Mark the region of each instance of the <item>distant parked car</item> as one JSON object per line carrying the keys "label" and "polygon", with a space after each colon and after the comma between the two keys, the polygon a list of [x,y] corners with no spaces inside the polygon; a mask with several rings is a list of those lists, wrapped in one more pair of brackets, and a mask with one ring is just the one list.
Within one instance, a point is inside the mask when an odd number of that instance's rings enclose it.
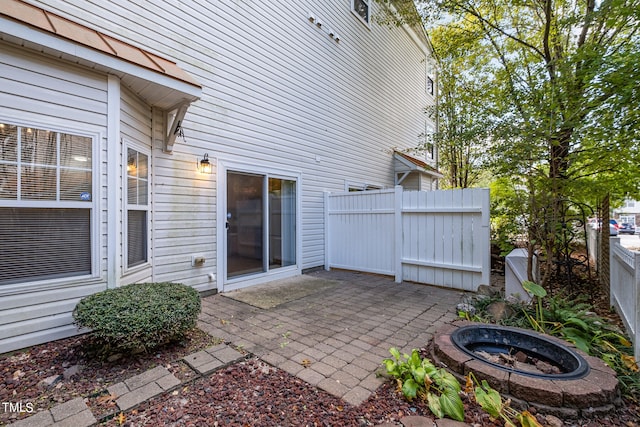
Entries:
{"label": "distant parked car", "polygon": [[616,220],[614,219],[610,219],[609,222],[617,228],[615,229],[619,229],[620,227]]}
{"label": "distant parked car", "polygon": [[615,225],[610,223],[609,226],[610,233],[608,234],[611,236],[617,236],[619,233],[618,229]]}
{"label": "distant parked car", "polygon": [[635,226],[629,223],[622,223],[618,229],[618,233],[621,234],[635,234]]}

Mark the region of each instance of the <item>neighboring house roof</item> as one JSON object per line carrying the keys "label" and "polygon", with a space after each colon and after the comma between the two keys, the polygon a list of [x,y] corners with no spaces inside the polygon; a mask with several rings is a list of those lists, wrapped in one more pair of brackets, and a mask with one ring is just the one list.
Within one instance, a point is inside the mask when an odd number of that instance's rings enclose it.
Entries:
{"label": "neighboring house roof", "polygon": [[0,39],[18,43],[101,71],[117,75],[123,83],[152,105],[167,109],[183,102],[193,102],[201,97],[202,86],[174,62],[115,38],[20,0],[1,0],[0,5]]}
{"label": "neighboring house roof", "polygon": [[432,176],[436,178],[443,178],[443,175],[435,168],[424,161],[416,158],[407,154],[398,151],[394,151],[394,157],[396,161],[396,165],[395,167],[396,173],[411,171],[416,171]]}

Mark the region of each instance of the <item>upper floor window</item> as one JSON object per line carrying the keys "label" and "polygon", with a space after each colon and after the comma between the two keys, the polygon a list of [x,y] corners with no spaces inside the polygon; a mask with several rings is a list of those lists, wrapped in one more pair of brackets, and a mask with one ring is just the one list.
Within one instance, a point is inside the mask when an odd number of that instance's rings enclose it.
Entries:
{"label": "upper floor window", "polygon": [[127,197],[126,210],[127,214],[126,223],[126,236],[127,240],[126,247],[126,251],[127,267],[132,267],[146,263],[148,260],[148,241],[149,181],[149,156],[131,147],[127,147],[127,168],[126,172],[127,180]]}
{"label": "upper floor window", "polygon": [[18,126],[0,123],[0,285],[86,275],[93,274],[92,258],[97,238],[93,230],[96,202],[93,194],[94,182],[93,160],[94,142],[92,137],[31,127]]}
{"label": "upper floor window", "polygon": [[429,124],[425,124],[425,142],[426,160],[435,160],[435,129],[431,126]]}
{"label": "upper floor window", "polygon": [[434,95],[434,82],[432,78],[428,76],[427,77],[427,90],[428,94],[433,95]]}
{"label": "upper floor window", "polygon": [[361,19],[368,25],[370,21],[370,4],[372,0],[352,0],[352,11]]}

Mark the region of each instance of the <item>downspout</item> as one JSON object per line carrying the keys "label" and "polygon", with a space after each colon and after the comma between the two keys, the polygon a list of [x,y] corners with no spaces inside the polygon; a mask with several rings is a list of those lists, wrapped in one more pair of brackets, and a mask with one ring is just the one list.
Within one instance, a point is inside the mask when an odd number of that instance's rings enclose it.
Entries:
{"label": "downspout", "polygon": [[[439,73],[438,68],[436,65],[435,70],[434,94],[435,100],[435,130],[437,136],[439,133]],[[435,144],[434,140],[435,162],[435,169],[439,172],[439,153],[438,144]],[[440,180],[436,178],[436,190],[440,189]]]}
{"label": "downspout", "polygon": [[121,195],[120,172],[120,148],[121,144],[120,137],[120,79],[109,73],[107,83],[107,192],[106,196],[107,202],[107,243],[106,247],[107,267],[107,288],[117,288],[121,272],[119,260],[120,248],[120,237],[119,223],[121,203],[120,199]]}

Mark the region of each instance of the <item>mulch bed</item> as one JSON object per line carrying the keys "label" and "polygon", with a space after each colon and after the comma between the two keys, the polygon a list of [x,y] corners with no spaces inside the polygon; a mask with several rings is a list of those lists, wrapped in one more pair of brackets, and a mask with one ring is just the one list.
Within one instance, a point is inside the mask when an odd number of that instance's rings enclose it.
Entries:
{"label": "mulch bed", "polygon": [[[129,356],[110,362],[103,362],[93,356],[87,345],[90,341],[87,336],[74,337],[36,346],[20,351],[0,356],[0,370],[2,374],[0,385],[0,402],[31,402],[36,409],[46,409],[79,396],[85,397],[94,415],[108,426],[142,426],[171,425],[182,426],[249,425],[272,426],[368,426],[386,422],[396,423],[405,416],[416,415],[432,416],[426,405],[420,402],[409,403],[399,394],[393,382],[384,383],[364,404],[353,407],[341,400],[253,357],[222,369],[206,377],[200,377],[180,360],[183,356],[220,342],[201,331],[195,330],[183,342],[161,348],[152,353]],[[150,400],[123,414],[117,412],[114,397],[105,392],[107,387],[158,365],[165,366],[184,383],[174,390]],[[566,422],[571,426],[636,426],[640,415],[637,405],[628,401],[617,413],[604,417]],[[492,420],[474,403],[464,396],[466,422],[481,427],[503,426],[500,422]],[[16,421],[18,415],[0,411],[0,425]],[[44,384],[42,380],[60,375],[59,380],[50,386]],[[549,425],[543,413],[537,415],[543,425]]]}
{"label": "mulch bed", "polygon": [[[152,352],[126,356],[112,361],[104,361],[98,356],[89,336],[83,335],[46,343],[10,353],[0,355],[0,402],[18,402],[31,403],[36,410],[48,409],[58,404],[80,396],[89,398],[94,402],[104,402],[100,398],[107,387],[157,366],[164,366],[183,381],[195,377],[195,372],[185,369],[179,359],[193,352],[220,343],[219,339],[210,336],[202,331],[195,329],[187,334],[184,340],[167,345]],[[20,415],[6,411],[0,405],[0,426],[31,414],[25,413]],[[52,384],[46,383],[47,378]]]}

